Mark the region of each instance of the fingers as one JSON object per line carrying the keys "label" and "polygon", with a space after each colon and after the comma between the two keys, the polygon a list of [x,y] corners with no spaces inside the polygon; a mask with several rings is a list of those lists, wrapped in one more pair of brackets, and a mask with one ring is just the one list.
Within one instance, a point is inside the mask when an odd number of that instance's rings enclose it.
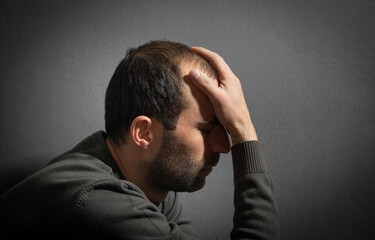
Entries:
{"label": "fingers", "polygon": [[216,53],[202,47],[192,47],[191,50],[197,54],[201,55],[202,56],[208,60],[213,66],[216,70],[221,78],[226,78],[229,74],[233,74],[231,70],[222,57]]}
{"label": "fingers", "polygon": [[215,90],[216,92],[218,89],[218,83],[216,79],[212,79],[208,77],[197,69],[194,69],[189,72],[189,75],[196,87],[197,87],[211,99],[215,94]]}

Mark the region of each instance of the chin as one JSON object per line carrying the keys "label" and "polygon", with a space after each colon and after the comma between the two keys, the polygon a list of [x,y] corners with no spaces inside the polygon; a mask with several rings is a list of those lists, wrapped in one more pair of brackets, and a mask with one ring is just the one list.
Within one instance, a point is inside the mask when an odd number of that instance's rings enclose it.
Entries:
{"label": "chin", "polygon": [[188,188],[186,191],[187,192],[194,192],[199,190],[203,188],[206,182],[205,178],[201,179],[198,179],[200,180],[194,182],[194,184],[193,184],[189,187]]}

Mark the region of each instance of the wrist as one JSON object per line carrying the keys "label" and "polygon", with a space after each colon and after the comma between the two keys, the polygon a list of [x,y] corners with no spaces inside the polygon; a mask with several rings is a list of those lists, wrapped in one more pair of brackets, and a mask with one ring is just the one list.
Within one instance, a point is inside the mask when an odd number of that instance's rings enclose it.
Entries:
{"label": "wrist", "polygon": [[239,130],[234,131],[231,133],[230,134],[232,142],[232,146],[233,145],[243,142],[250,141],[258,141],[258,138],[254,127],[253,124],[251,124],[246,127],[240,128],[237,129]]}

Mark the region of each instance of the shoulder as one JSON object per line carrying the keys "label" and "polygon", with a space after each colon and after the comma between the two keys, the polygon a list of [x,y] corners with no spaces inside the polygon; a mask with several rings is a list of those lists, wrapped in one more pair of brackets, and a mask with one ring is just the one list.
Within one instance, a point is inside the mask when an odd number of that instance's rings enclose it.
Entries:
{"label": "shoulder", "polygon": [[70,180],[75,180],[88,178],[94,181],[96,177],[100,179],[106,176],[108,177],[112,177],[112,171],[111,167],[106,164],[102,161],[95,157],[91,155],[77,152],[73,153],[68,153],[60,156],[54,159],[44,168],[39,172],[47,177],[54,177],[57,175],[61,175],[64,179],[67,178]]}
{"label": "shoulder", "polygon": [[[43,226],[57,232],[75,228],[71,221],[75,215],[75,211],[89,193],[97,189],[104,189],[110,198],[113,194],[110,192],[139,192],[136,188],[130,186],[123,180],[118,179],[114,176],[110,167],[98,159],[90,155],[78,153],[71,153],[62,155],[42,169],[22,181],[0,197],[0,209],[2,213],[0,220],[8,219],[6,226],[9,226],[10,231],[15,231],[21,228],[28,232],[35,231]],[[99,204],[105,205],[105,201]]]}
{"label": "shoulder", "polygon": [[72,215],[71,222],[77,232],[96,235],[92,237],[105,236],[121,236],[131,240],[135,236],[139,237],[150,236],[162,236],[166,234],[170,231],[168,224],[165,217],[160,211],[157,206],[150,202],[142,191],[135,185],[127,181],[123,180],[103,179],[92,184],[80,193],[79,197],[76,202],[74,207],[74,211]]}

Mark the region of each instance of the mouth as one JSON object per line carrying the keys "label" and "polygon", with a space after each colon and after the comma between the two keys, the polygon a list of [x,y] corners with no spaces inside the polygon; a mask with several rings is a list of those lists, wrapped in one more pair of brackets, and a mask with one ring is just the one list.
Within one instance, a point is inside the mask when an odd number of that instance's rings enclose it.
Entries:
{"label": "mouth", "polygon": [[208,159],[208,160],[205,167],[202,169],[211,169],[216,166],[217,166],[218,162],[219,164],[220,155],[218,154],[216,155],[214,155]]}
{"label": "mouth", "polygon": [[206,175],[210,174],[213,170],[214,167],[218,164],[220,156],[219,154],[215,155],[214,155],[209,158],[208,159],[207,164],[206,162],[206,166],[204,166],[201,170],[201,172],[205,175]]}

